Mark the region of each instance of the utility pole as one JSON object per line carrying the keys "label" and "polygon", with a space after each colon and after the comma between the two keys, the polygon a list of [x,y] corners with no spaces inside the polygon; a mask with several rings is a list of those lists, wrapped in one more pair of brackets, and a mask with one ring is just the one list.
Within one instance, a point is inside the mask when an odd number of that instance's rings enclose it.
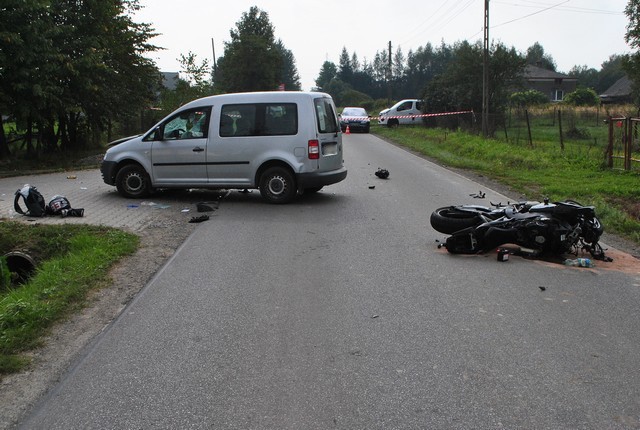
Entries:
{"label": "utility pole", "polygon": [[483,60],[483,84],[482,107],[482,129],[483,137],[487,139],[489,132],[489,69],[489,0],[484,0],[484,37]]}
{"label": "utility pole", "polygon": [[391,85],[392,75],[392,44],[390,40],[388,43],[388,71],[387,75],[388,91],[388,102],[391,103],[392,93]]}
{"label": "utility pole", "polygon": [[215,50],[215,47],[214,40],[212,37],[211,41],[212,45],[213,57],[213,70],[214,74],[216,73],[217,65]]}

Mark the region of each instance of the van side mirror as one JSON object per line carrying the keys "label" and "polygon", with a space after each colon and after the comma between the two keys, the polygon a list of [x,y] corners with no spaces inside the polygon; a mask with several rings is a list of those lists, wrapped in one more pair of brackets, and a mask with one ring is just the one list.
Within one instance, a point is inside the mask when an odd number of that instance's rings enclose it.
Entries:
{"label": "van side mirror", "polygon": [[161,127],[159,126],[153,130],[152,136],[152,140],[157,141],[158,141],[162,140]]}

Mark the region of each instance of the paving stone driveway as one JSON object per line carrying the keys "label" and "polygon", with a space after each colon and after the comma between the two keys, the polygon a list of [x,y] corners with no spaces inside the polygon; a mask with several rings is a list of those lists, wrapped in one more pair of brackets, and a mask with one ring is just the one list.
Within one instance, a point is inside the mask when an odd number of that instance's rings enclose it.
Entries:
{"label": "paving stone driveway", "polygon": [[[183,219],[187,223],[192,217],[202,215],[197,213],[195,203],[202,201],[219,201],[225,192],[211,191],[186,192],[182,191],[158,193],[146,200],[127,199],[119,195],[114,187],[104,183],[98,169],[23,176],[0,179],[0,219],[9,219],[46,224],[75,223],[102,225],[124,229],[134,232],[139,232],[158,218],[168,216]],[[14,198],[16,190],[21,189],[25,183],[36,187],[44,197],[47,204],[54,195],[63,195],[69,200],[73,208],[84,208],[84,218],[50,216],[35,219],[14,212]],[[24,202],[20,206],[25,209]]]}

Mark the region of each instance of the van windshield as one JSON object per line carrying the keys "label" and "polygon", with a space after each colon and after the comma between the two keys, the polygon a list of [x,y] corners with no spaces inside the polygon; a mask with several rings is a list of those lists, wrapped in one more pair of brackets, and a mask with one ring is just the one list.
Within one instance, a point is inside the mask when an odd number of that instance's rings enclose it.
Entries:
{"label": "van windshield", "polygon": [[337,133],[339,129],[336,117],[336,114],[330,99],[326,98],[318,98],[314,100],[319,133]]}

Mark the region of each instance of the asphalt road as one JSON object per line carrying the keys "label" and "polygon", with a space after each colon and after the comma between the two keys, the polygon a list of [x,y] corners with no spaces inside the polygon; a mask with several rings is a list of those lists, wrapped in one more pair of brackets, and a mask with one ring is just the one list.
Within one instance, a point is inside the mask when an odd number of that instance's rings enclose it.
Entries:
{"label": "asphalt road", "polygon": [[[436,248],[435,239],[442,237],[429,226],[430,211],[446,204],[506,201],[506,197],[371,136],[345,135],[347,180],[287,206],[266,205],[257,194],[229,193],[213,219],[201,225],[115,322],[87,348],[68,373],[22,422],[21,429],[206,429],[465,429],[469,428],[580,429],[640,428],[640,313],[640,272],[607,269],[604,262],[594,269],[573,268],[514,257],[501,263],[494,256],[453,256]],[[379,166],[389,170],[391,178],[382,181],[373,175]],[[469,194],[486,191],[486,200],[474,200]]]}

